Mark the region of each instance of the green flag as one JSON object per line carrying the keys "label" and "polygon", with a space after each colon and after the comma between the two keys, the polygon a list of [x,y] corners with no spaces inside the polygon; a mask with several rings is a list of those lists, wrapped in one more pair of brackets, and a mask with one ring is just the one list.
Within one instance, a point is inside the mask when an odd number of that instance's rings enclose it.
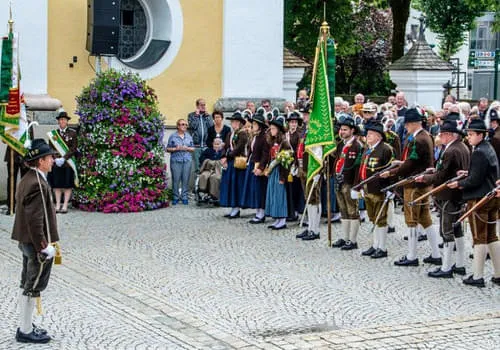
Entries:
{"label": "green flag", "polygon": [[2,44],[0,64],[0,103],[5,104],[8,102],[9,96],[9,91],[12,86],[12,79],[13,57],[13,33],[8,33],[10,34],[2,39]]}
{"label": "green flag", "polygon": [[323,161],[328,155],[334,151],[336,146],[334,136],[334,130],[332,121],[327,71],[325,52],[325,43],[322,39],[317,50],[315,65],[315,71],[313,74],[313,89],[312,111],[310,115],[305,143],[305,149],[308,154],[307,179],[307,183],[320,172],[323,166]]}

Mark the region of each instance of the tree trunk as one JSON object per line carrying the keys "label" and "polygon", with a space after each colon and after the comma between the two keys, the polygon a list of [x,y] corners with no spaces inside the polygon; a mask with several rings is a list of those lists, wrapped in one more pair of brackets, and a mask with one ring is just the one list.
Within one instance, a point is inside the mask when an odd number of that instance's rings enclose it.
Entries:
{"label": "tree trunk", "polygon": [[405,32],[407,21],[409,17],[411,0],[389,0],[389,4],[392,12],[393,18],[393,27],[392,50],[392,63],[404,55],[404,47],[406,38],[405,36]]}

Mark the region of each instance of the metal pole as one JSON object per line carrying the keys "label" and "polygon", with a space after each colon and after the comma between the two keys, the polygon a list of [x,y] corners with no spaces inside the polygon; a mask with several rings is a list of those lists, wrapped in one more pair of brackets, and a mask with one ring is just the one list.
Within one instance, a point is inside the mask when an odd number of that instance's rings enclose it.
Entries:
{"label": "metal pole", "polygon": [[494,88],[493,95],[495,100],[499,99],[498,98],[498,77],[500,61],[500,50],[498,47],[495,51],[494,68]]}
{"label": "metal pole", "polygon": [[457,86],[456,84],[457,97],[456,95],[457,100],[460,100],[460,59],[458,58],[456,59],[457,63]]}
{"label": "metal pole", "polygon": [[9,194],[10,198],[9,205],[9,213],[11,216],[14,215],[14,194],[15,196],[14,189],[15,184],[14,173],[14,149],[10,148],[10,163],[9,167],[10,177],[10,189]]}
{"label": "metal pole", "polygon": [[328,247],[331,247],[332,243],[331,220],[331,196],[330,175],[329,156],[327,156],[326,159],[326,170],[327,200],[327,216],[328,238]]}

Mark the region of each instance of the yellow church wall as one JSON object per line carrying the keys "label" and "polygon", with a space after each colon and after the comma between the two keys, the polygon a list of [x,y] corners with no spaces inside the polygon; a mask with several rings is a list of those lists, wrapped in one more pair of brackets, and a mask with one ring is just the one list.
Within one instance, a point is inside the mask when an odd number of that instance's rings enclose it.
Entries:
{"label": "yellow church wall", "polygon": [[[195,108],[194,101],[199,97],[205,98],[208,106],[212,106],[221,95],[222,89],[222,24],[223,4],[222,0],[181,0],[184,24],[182,45],[172,64],[160,75],[150,80],[150,84],[155,90],[158,96],[161,111],[165,116],[169,125],[173,125],[178,118],[184,117]],[[72,115],[76,109],[75,98],[95,75],[87,61],[88,53],[85,48],[86,41],[87,11],[85,0],[49,0],[48,72],[48,90],[50,95],[61,100],[66,111]],[[74,55],[78,57],[78,61],[73,68],[68,67]],[[94,66],[94,60],[91,56],[90,61]]]}

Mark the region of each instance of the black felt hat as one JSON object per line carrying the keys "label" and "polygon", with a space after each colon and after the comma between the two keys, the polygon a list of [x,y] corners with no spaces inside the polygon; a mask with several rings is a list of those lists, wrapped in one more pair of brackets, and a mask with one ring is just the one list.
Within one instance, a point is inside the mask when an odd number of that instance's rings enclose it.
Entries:
{"label": "black felt hat", "polygon": [[482,132],[486,133],[488,131],[486,127],[486,125],[484,121],[480,119],[472,119],[468,126],[465,129],[465,131],[471,131]]}
{"label": "black felt hat", "polygon": [[71,119],[67,113],[68,112],[63,111],[61,112],[60,112],[56,118],[58,120],[62,118],[64,118],[68,120],[70,120]]}
{"label": "black felt hat", "polygon": [[47,142],[43,139],[40,138],[32,140],[31,145],[28,150],[24,158],[26,162],[32,161],[45,156],[48,155],[52,155],[57,154],[57,152],[51,148]]}
{"label": "black felt hat", "polygon": [[274,125],[278,127],[278,129],[280,129],[283,133],[285,130],[285,117],[281,116],[277,116],[276,118],[272,119],[269,123],[270,125]]}
{"label": "black felt hat", "polygon": [[246,121],[241,111],[239,110],[237,110],[237,111],[233,113],[231,117],[227,118],[229,120],[235,120],[239,121],[244,124],[246,123]]}
{"label": "black felt hat", "polygon": [[303,121],[303,118],[300,112],[298,111],[293,111],[289,113],[286,119],[286,121],[295,120],[297,120],[298,124],[301,125],[302,125]]}
{"label": "black felt hat", "polygon": [[366,132],[370,130],[376,132],[378,132],[382,137],[382,139],[385,143],[386,139],[385,133],[384,131],[384,127],[382,123],[374,120],[372,120],[365,124],[364,129]]}
{"label": "black felt hat", "polygon": [[404,117],[404,123],[415,122],[420,122],[423,120],[423,116],[418,109],[414,108],[409,108],[411,109],[406,110]]}
{"label": "black felt hat", "polygon": [[266,121],[266,116],[265,118],[264,114],[258,112],[252,116],[252,122],[255,122],[259,124],[264,127],[267,126]]}
{"label": "black felt hat", "polygon": [[445,120],[441,126],[440,128],[440,132],[449,132],[454,133],[461,134],[461,130],[458,129],[458,122],[454,120]]}

